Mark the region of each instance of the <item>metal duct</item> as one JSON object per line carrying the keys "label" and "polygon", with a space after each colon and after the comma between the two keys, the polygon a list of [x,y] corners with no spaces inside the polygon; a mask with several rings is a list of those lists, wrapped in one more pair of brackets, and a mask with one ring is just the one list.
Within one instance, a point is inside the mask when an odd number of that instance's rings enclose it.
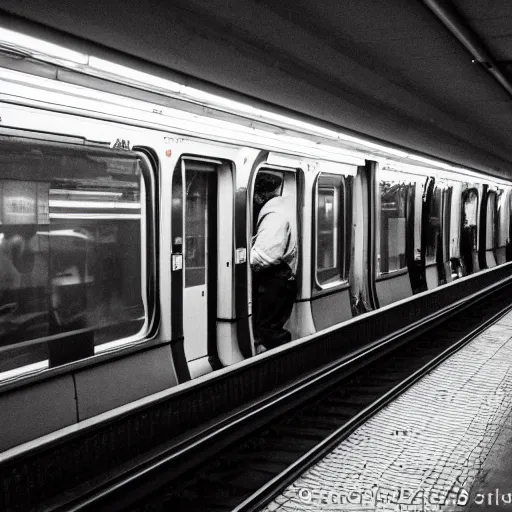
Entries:
{"label": "metal duct", "polygon": [[423,1],[452,34],[461,42],[472,55],[475,62],[482,64],[487,71],[495,78],[508,93],[512,97],[512,85],[505,75],[500,71],[497,64],[492,56],[480,40],[476,33],[466,24],[464,20],[449,1],[445,0],[423,0]]}

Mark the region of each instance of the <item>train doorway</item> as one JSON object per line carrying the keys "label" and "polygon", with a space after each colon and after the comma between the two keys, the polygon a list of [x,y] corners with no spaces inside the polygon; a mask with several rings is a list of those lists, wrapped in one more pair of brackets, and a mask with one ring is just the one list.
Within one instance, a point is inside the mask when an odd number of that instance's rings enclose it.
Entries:
{"label": "train doorway", "polygon": [[[275,298],[271,296],[269,283],[265,284],[264,276],[269,273],[261,269],[258,273],[252,272],[252,325],[256,352],[260,352],[260,346],[267,348],[273,348],[272,342],[277,346],[298,337],[298,327],[294,321],[292,311],[288,311],[289,301],[279,294]],[[270,166],[266,166],[259,169],[254,178],[254,188],[257,180],[261,180],[269,190],[273,187],[275,196],[285,198],[290,211],[295,212],[293,220],[294,224],[293,229],[297,234],[300,233],[297,216],[297,171],[287,168]],[[279,265],[272,261],[271,267],[279,267],[279,272],[287,276],[294,291],[294,301],[297,293],[296,288],[296,269],[298,261],[299,248],[297,246],[293,269],[284,263]],[[257,236],[260,214],[265,203],[257,200],[255,188],[252,197],[252,238],[253,244]],[[271,257],[274,253],[271,240],[267,240]],[[281,245],[282,240],[276,239],[275,246]],[[271,324],[273,325],[271,337],[268,331]],[[284,236],[284,233],[276,233],[276,236]],[[293,293],[283,289],[282,293]],[[264,255],[264,259],[270,256]],[[268,346],[264,347],[266,341]]]}

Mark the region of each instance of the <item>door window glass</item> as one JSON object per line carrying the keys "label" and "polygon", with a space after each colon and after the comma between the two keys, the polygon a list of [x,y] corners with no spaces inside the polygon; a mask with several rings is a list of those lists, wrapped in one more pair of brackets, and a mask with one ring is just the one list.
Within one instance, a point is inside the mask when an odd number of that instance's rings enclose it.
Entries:
{"label": "door window glass", "polygon": [[462,234],[465,240],[466,248],[472,251],[476,250],[477,246],[477,221],[478,199],[478,194],[476,190],[472,189],[466,193],[463,205]]}
{"label": "door window glass", "polygon": [[461,256],[464,263],[466,275],[474,272],[474,260],[473,255],[477,248],[477,223],[478,201],[478,194],[476,189],[468,189],[463,195],[462,222],[461,237],[460,241],[461,247]]}
{"label": "door window glass", "polygon": [[316,191],[316,278],[319,285],[329,284],[344,279],[344,246],[343,242],[344,230],[344,218],[343,191],[344,185],[342,176],[321,173],[318,177]]}
{"label": "door window glass", "polygon": [[497,240],[497,247],[506,247],[508,239],[508,235],[509,219],[507,219],[507,193],[501,189],[497,194],[496,204],[497,202],[496,211],[497,220],[496,224],[497,234],[496,232]]}
{"label": "door window glass", "polygon": [[496,229],[496,193],[491,191],[488,195],[487,202],[486,230],[486,250],[490,250],[494,249],[495,245]]}
{"label": "door window glass", "polygon": [[431,264],[436,262],[438,250],[441,250],[441,243],[442,234],[441,230],[442,210],[442,189],[436,185],[430,198],[429,211],[429,221],[425,227],[426,243],[425,255],[426,263]]}
{"label": "door window glass", "polygon": [[186,204],[185,221],[185,286],[189,287],[206,284],[206,265],[208,245],[207,231],[208,209],[208,175],[204,172],[186,170],[185,175],[186,191],[185,206]]}
{"label": "door window glass", "polygon": [[406,267],[406,211],[408,196],[411,193],[412,185],[383,180],[380,183],[380,245],[377,260],[378,273],[387,273],[402,269]]}

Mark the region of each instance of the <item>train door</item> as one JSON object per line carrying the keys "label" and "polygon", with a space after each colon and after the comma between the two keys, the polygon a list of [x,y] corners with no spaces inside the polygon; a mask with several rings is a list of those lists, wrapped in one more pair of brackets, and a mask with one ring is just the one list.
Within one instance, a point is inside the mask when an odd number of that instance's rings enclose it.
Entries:
{"label": "train door", "polygon": [[183,158],[181,162],[183,185],[183,327],[185,354],[191,377],[194,378],[220,366],[218,360],[216,346],[217,276],[217,200],[218,168],[223,162],[197,158]]}
{"label": "train door", "polygon": [[478,220],[479,198],[478,190],[475,188],[468,188],[463,192],[462,196],[461,227],[460,244],[461,261],[464,275],[469,275],[480,270],[478,259],[478,240],[477,236],[478,228]]}
{"label": "train door", "polygon": [[413,285],[415,285],[414,292],[420,291],[421,282],[412,281],[409,272],[411,262],[421,251],[420,239],[421,225],[421,204],[425,179],[419,176],[411,175],[382,168],[378,173],[376,204],[377,221],[376,230],[376,266],[375,289],[379,305],[381,307],[413,295]]}
{"label": "train door", "polygon": [[505,251],[506,261],[512,261],[512,196],[512,192],[510,189],[505,192],[505,196],[503,201],[502,216],[503,221],[502,225],[503,227],[502,244],[506,247]]}
{"label": "train door", "polygon": [[449,263],[447,270],[447,281],[453,281],[463,276],[463,270],[461,254],[461,247],[460,240],[461,236],[462,196],[463,184],[456,181],[450,184],[450,207],[449,224],[447,232],[447,240]]}
{"label": "train door", "polygon": [[496,252],[496,261],[498,265],[502,264],[509,260],[508,258],[508,254],[510,243],[509,233],[510,225],[510,215],[509,190],[499,190],[497,201],[497,232],[496,237],[497,241]]}
{"label": "train door", "polygon": [[452,200],[453,192],[453,185],[446,185],[441,187],[442,189],[442,208],[441,231],[441,249],[440,254],[441,258],[440,267],[441,265],[442,278],[439,284],[444,284],[452,281],[452,274],[450,256],[450,245],[451,223]]}
{"label": "train door", "polygon": [[482,223],[482,227],[486,226],[483,234],[486,240],[482,240],[481,246],[483,250],[481,256],[481,260],[480,262],[481,268],[491,268],[497,265],[496,261],[497,237],[497,220],[498,222],[497,211],[498,197],[496,191],[486,191],[486,199],[485,218]]}
{"label": "train door", "polygon": [[351,304],[351,292],[349,279],[352,249],[352,214],[353,176],[357,170],[354,166],[333,165],[324,167],[320,166],[320,171],[315,180],[313,188],[313,210],[312,242],[311,311],[315,327],[317,331],[347,320],[353,317],[352,305],[355,312],[364,312],[365,308],[360,296]]}
{"label": "train door", "polygon": [[427,188],[426,200],[424,203],[425,213],[424,215],[423,246],[425,262],[425,272],[427,288],[432,289],[442,284],[446,283],[446,277],[445,262],[448,258],[448,253],[446,245],[446,235],[449,228],[449,210],[448,189],[441,184],[432,181]]}
{"label": "train door", "polygon": [[[276,191],[277,195],[288,199],[290,211],[297,212],[297,202],[298,198],[297,189],[298,185],[297,178],[297,169],[271,165],[266,165],[259,168],[253,179],[252,212],[252,231],[251,233],[253,241],[258,231],[258,222],[259,214],[262,209],[263,205],[259,203],[254,190],[254,184],[264,176],[268,176],[268,183],[276,183]],[[263,344],[264,340],[257,339],[258,328],[257,327],[258,318],[261,317],[261,287],[255,280],[256,275],[253,272],[251,290],[252,296],[251,300],[252,304],[252,325],[256,346],[260,340]],[[299,337],[300,326],[297,323],[297,316],[292,312],[284,327],[291,335],[291,339],[295,339]],[[294,217],[296,230],[299,234],[299,225],[296,213]],[[299,259],[300,249],[299,247],[297,249],[297,260]],[[300,238],[298,235],[297,243],[300,247]],[[297,274],[294,278],[298,281]]]}

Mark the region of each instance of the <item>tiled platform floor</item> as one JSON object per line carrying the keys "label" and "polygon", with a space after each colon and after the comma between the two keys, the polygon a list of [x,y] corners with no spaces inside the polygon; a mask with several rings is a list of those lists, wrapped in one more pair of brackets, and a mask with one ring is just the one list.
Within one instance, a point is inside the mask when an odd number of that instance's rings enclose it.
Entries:
{"label": "tiled platform floor", "polygon": [[451,511],[512,510],[512,473],[512,311],[362,426],[322,461],[308,470],[263,510],[280,512],[333,510],[340,511],[384,510],[395,511]]}

